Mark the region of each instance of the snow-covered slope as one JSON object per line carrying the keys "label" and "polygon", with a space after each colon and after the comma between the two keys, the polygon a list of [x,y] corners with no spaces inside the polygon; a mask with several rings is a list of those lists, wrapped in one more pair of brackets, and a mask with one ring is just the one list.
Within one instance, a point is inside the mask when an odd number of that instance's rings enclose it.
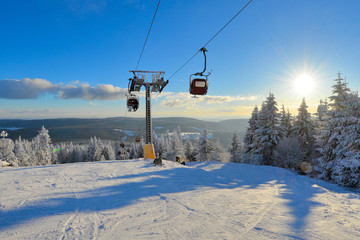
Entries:
{"label": "snow-covered slope", "polygon": [[189,163],[186,167],[166,160],[164,167],[155,167],[148,161],[138,160],[84,163],[26,168],[0,168],[0,239],[173,239],[335,239],[360,239],[360,195],[337,186],[298,175],[283,169],[271,167],[240,164],[207,162],[203,163]]}

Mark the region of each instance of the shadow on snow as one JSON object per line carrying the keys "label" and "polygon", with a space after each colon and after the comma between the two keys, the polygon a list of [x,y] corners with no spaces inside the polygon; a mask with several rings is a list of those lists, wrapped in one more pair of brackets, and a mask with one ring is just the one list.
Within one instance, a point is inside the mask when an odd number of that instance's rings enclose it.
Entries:
{"label": "shadow on snow", "polygon": [[[311,179],[303,176],[299,176],[289,171],[283,169],[265,166],[257,166],[241,164],[228,163],[213,163],[193,163],[185,167],[166,169],[159,167],[157,171],[150,171],[137,174],[133,174],[104,179],[99,179],[109,181],[119,179],[143,178],[143,180],[134,182],[135,181],[79,192],[77,197],[61,197],[42,200],[31,206],[25,206],[19,209],[7,211],[0,211],[0,230],[12,227],[33,220],[44,217],[64,214],[75,211],[82,212],[103,211],[121,208],[135,203],[142,198],[157,197],[161,200],[163,194],[167,194],[191,191],[195,191],[201,188],[226,189],[256,189],[261,185],[269,187],[279,185],[279,198],[288,200],[287,205],[295,220],[291,225],[294,231],[300,234],[303,229],[306,228],[306,219],[312,208],[320,204],[311,200],[314,195],[325,192],[325,190],[314,186]],[[211,166],[217,166],[217,168],[211,168]],[[208,166],[210,170],[204,170]]]}

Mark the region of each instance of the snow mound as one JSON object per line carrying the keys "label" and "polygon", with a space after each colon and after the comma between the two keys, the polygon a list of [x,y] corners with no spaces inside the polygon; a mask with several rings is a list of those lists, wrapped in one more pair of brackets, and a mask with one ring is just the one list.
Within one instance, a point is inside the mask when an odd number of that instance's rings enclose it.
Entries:
{"label": "snow mound", "polygon": [[151,161],[137,160],[127,160],[57,165],[27,168],[0,168],[0,239],[342,239],[360,239],[360,195],[338,186],[297,175],[287,170],[272,167],[241,164],[213,162],[201,162],[189,163],[185,166],[167,160],[162,167],[154,166]]}
{"label": "snow mound", "polygon": [[7,162],[5,161],[4,161],[0,161],[0,167],[7,167],[11,165]]}

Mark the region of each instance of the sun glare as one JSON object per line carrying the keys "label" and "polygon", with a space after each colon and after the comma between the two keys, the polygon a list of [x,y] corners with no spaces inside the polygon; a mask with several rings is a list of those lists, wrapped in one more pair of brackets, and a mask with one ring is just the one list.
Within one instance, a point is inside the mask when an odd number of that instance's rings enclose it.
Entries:
{"label": "sun glare", "polygon": [[295,80],[295,85],[296,91],[297,91],[302,94],[306,94],[312,91],[314,86],[314,81],[312,77],[307,74],[300,74]]}

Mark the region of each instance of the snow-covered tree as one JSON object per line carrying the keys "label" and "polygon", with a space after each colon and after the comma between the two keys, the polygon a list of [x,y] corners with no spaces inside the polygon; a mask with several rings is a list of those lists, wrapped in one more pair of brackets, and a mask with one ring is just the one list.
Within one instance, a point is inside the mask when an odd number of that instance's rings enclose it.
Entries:
{"label": "snow-covered tree", "polygon": [[317,116],[319,121],[323,121],[325,120],[324,117],[328,114],[329,108],[329,106],[327,101],[326,99],[324,100],[320,100],[320,104],[318,106],[316,116]]}
{"label": "snow-covered tree", "polygon": [[270,93],[269,96],[263,104],[258,116],[258,128],[255,132],[254,139],[255,146],[253,148],[251,152],[253,156],[257,157],[251,161],[263,161],[262,163],[260,162],[256,163],[259,164],[272,165],[274,158],[274,153],[276,146],[283,135],[283,129],[279,125],[279,120],[280,116],[278,112],[277,105],[273,93]]}
{"label": "snow-covered tree", "polygon": [[101,140],[97,138],[95,135],[92,139],[91,137],[89,143],[88,147],[87,156],[87,160],[85,161],[89,161],[91,162],[96,161],[100,161],[101,159],[101,155],[103,146]]}
{"label": "snow-covered tree", "polygon": [[130,148],[129,144],[125,144],[124,142],[116,142],[115,145],[115,159],[117,160],[121,160],[130,159]]}
{"label": "snow-covered tree", "polygon": [[209,134],[207,128],[205,127],[201,135],[200,136],[196,146],[197,150],[196,160],[199,161],[218,161],[218,159],[214,155],[215,149],[214,144],[210,141],[209,136]]}
{"label": "snow-covered tree", "polygon": [[32,162],[30,158],[31,154],[30,153],[31,149],[30,144],[27,140],[23,140],[22,141],[21,136],[18,137],[20,138],[15,141],[14,152],[18,160],[19,166],[31,166],[32,164]]}
{"label": "snow-covered tree", "polygon": [[289,111],[290,110],[285,111],[285,108],[283,104],[282,107],[282,108],[280,120],[280,126],[283,130],[283,137],[289,137],[293,129],[292,122],[292,117]]}
{"label": "snow-covered tree", "polygon": [[10,139],[4,138],[8,136],[8,134],[4,131],[2,131],[1,135],[3,138],[4,139],[0,139],[0,161],[3,161],[7,163],[11,166],[18,166],[18,160],[14,153],[14,142]]}
{"label": "snow-covered tree", "polygon": [[195,150],[192,143],[190,139],[187,139],[185,143],[185,147],[184,152],[185,150],[185,156],[188,161],[195,161],[196,159],[196,155]]}
{"label": "snow-covered tree", "polygon": [[256,105],[252,113],[251,117],[248,122],[249,124],[248,129],[247,127],[246,133],[244,137],[244,141],[243,153],[245,154],[249,154],[252,152],[255,145],[255,135],[256,131],[259,127],[258,115],[259,115],[258,107]]}
{"label": "snow-covered tree", "polygon": [[178,129],[174,131],[172,138],[172,144],[174,152],[174,155],[180,157],[181,159],[185,158],[185,153],[183,143],[182,141],[181,130],[179,126]]}
{"label": "snow-covered tree", "polygon": [[306,105],[305,98],[303,98],[302,102],[299,108],[298,109],[298,114],[296,117],[293,128],[292,136],[297,137],[301,146],[302,156],[302,160],[305,161],[311,162],[315,148],[315,130],[313,122],[311,118],[311,114],[307,111],[308,106]]}
{"label": "snow-covered tree", "polygon": [[229,147],[229,151],[231,156],[230,159],[231,162],[241,162],[242,158],[241,159],[242,153],[242,146],[237,132],[234,132],[232,140]]}
{"label": "snow-covered tree", "polygon": [[8,135],[9,134],[5,131],[2,131],[0,134],[0,138],[1,136],[4,140]]}
{"label": "snow-covered tree", "polygon": [[110,142],[107,142],[103,144],[102,148],[101,155],[104,156],[104,160],[114,160],[115,158],[115,154]]}
{"label": "snow-covered tree", "polygon": [[277,166],[284,168],[295,170],[300,170],[300,166],[303,160],[303,156],[302,147],[298,137],[294,136],[290,136],[285,138],[281,139],[277,145],[275,154],[274,165]]}
{"label": "snow-covered tree", "polygon": [[[229,162],[229,161],[231,157],[230,153],[228,152],[220,142],[219,137],[214,144],[215,150],[215,151],[213,155],[213,161]],[[241,153],[241,148],[240,151]]]}
{"label": "snow-covered tree", "polygon": [[321,147],[319,149],[321,156],[318,160],[319,164],[320,177],[321,177],[327,180],[331,180],[345,186],[359,186],[359,182],[350,180],[354,178],[356,179],[360,179],[360,158],[359,154],[360,150],[360,115],[359,111],[360,105],[360,99],[357,93],[351,92],[346,83],[339,73],[334,86],[333,84],[333,95],[329,97],[331,102],[329,105],[331,109],[329,111],[327,115],[327,120],[318,137],[318,142]]}
{"label": "snow-covered tree", "polygon": [[53,147],[51,143],[51,139],[48,131],[43,125],[38,135],[32,140],[33,153],[32,157],[34,157],[35,164],[38,165],[49,165],[53,163],[53,159],[52,155]]}

